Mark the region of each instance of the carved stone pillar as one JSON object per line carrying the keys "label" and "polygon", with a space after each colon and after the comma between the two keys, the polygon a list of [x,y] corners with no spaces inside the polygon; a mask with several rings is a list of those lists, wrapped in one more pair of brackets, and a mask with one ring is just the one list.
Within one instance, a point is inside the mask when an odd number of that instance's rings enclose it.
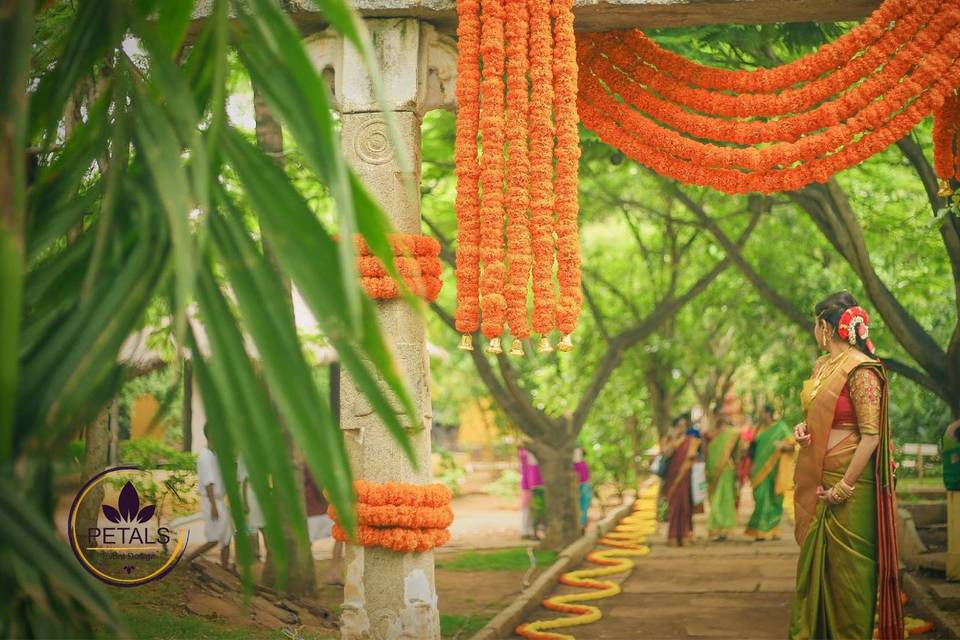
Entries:
{"label": "carved stone pillar", "polygon": [[[386,102],[398,125],[400,149],[395,148],[363,62],[355,50],[334,33],[326,32],[312,37],[305,43],[314,63],[332,83],[335,103],[341,114],[341,142],[344,156],[385,211],[397,232],[413,234],[421,233],[419,189],[420,177],[420,127],[423,114],[430,109],[452,107],[456,58],[454,42],[417,19],[366,19],[384,82]],[[378,302],[383,331],[389,339],[416,406],[418,428],[409,433],[420,468],[414,471],[367,401],[344,374],[341,385],[341,421],[354,474],[359,478],[375,482],[395,481],[422,484],[430,482],[430,432],[432,417],[424,324],[418,313],[402,300]],[[440,638],[432,553],[402,554],[382,549],[348,545],[345,554],[346,573],[341,622],[343,639]],[[406,156],[411,172],[403,172],[401,158]]]}

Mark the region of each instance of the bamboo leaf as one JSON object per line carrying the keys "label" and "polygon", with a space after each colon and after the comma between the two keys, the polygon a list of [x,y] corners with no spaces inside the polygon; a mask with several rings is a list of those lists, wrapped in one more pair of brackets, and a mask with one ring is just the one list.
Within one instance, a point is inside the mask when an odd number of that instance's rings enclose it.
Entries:
{"label": "bamboo leaf", "polygon": [[134,132],[138,152],[149,171],[155,195],[167,219],[173,244],[176,287],[175,325],[177,334],[182,336],[185,306],[192,296],[196,266],[195,250],[188,223],[188,214],[191,208],[187,195],[190,191],[189,181],[180,163],[180,150],[175,133],[160,110],[135,82],[134,87],[134,104],[140,115],[134,120]]}
{"label": "bamboo leaf", "polygon": [[73,556],[67,551],[63,542],[56,538],[48,523],[35,512],[22,496],[14,488],[18,482],[7,477],[4,483],[9,489],[0,493],[0,516],[5,524],[0,529],[0,539],[6,549],[22,558],[29,565],[38,568],[45,576],[56,576],[57,583],[99,620],[115,629],[122,629],[123,625],[116,609],[111,600],[104,595],[101,589],[84,571]]}
{"label": "bamboo leaf", "polygon": [[[357,226],[347,167],[341,155],[338,142],[332,134],[334,129],[327,89],[299,41],[298,33],[288,17],[270,0],[252,0],[251,7],[255,10],[251,13],[239,12],[246,31],[236,44],[238,51],[248,67],[252,81],[260,90],[273,111],[284,120],[299,143],[311,168],[328,187],[337,205],[340,234],[346,238],[352,238]],[[337,249],[343,288],[345,309],[354,324],[359,320],[359,289],[353,285],[358,277],[352,243],[342,243]],[[301,100],[291,99],[299,95]]]}
{"label": "bamboo leaf", "polygon": [[89,74],[96,62],[104,57],[122,38],[122,30],[119,26],[120,18],[124,12],[121,4],[112,0],[84,0],[78,3],[73,26],[65,31],[65,39],[55,69],[43,76],[31,102],[30,126],[31,138],[45,132],[45,139],[48,143],[57,132],[57,124],[64,110],[64,106],[84,75]]}
{"label": "bamboo leaf", "polygon": [[356,352],[351,338],[359,334],[360,342],[371,350],[364,353],[376,371],[382,375],[389,389],[398,400],[412,426],[417,422],[416,412],[393,358],[380,333],[372,303],[364,296],[361,301],[361,321],[355,326],[349,325],[350,319],[339,312],[344,308],[340,277],[335,277],[339,266],[333,241],[296,191],[289,184],[279,169],[229,127],[225,131],[223,146],[225,155],[245,186],[247,195],[260,217],[264,231],[285,273],[289,274],[313,312],[318,322],[341,356],[349,372],[412,461],[414,456],[402,425],[383,390],[379,386],[364,360]]}
{"label": "bamboo leaf", "polygon": [[[300,345],[292,312],[284,287],[240,224],[239,212],[232,208],[228,217],[217,215],[211,219],[212,238],[226,268],[242,316],[256,344],[270,392],[285,418],[285,423],[305,455],[312,474],[319,478],[339,511],[345,514],[344,525],[352,528],[353,493],[350,468],[340,429],[320,393]],[[277,300],[281,303],[264,305],[264,300]],[[228,205],[225,194],[220,194],[221,201]]]}
{"label": "bamboo leaf", "polygon": [[[242,407],[247,417],[240,424],[246,424],[248,429],[231,432],[236,439],[247,438],[240,451],[248,453],[258,449],[266,453],[269,463],[265,469],[254,460],[244,458],[250,466],[251,481],[273,477],[279,500],[290,509],[288,516],[296,534],[306,536],[305,520],[285,448],[282,444],[277,417],[244,349],[243,338],[234,318],[208,270],[200,272],[197,291],[199,307],[210,342],[212,354],[210,361],[214,375],[219,371],[220,378],[217,382],[217,389],[222,393],[227,389],[235,390],[237,406]],[[277,535],[280,531],[272,527],[267,529],[267,535]],[[268,508],[274,510],[275,506],[262,505],[269,523]],[[281,537],[272,538],[274,544],[283,544]],[[269,495],[256,486],[258,495]],[[280,516],[275,514],[274,523],[280,522]],[[230,403],[224,402],[224,406],[230,407]]]}

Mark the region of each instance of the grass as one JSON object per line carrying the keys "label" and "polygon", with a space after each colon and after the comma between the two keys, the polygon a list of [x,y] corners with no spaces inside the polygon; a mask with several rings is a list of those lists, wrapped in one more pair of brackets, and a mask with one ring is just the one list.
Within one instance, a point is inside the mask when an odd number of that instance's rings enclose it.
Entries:
{"label": "grass", "polygon": [[[163,578],[139,587],[128,589],[112,587],[105,587],[116,603],[129,633],[138,640],[177,640],[192,639],[215,640],[282,640],[286,638],[280,629],[266,629],[236,625],[224,620],[214,620],[190,613],[183,605],[192,586],[181,567]],[[303,640],[325,640],[331,636],[304,633]],[[96,636],[96,640],[111,640],[114,636],[106,630],[101,630]]]}
{"label": "grass", "polygon": [[444,638],[451,637],[461,638],[471,636],[476,633],[492,619],[493,615],[468,615],[470,616],[441,614],[440,616],[441,634]]}
{"label": "grass", "polygon": [[[202,638],[206,640],[257,640],[278,639],[283,637],[279,631],[260,630],[249,628],[231,627],[213,622],[198,616],[184,616],[173,613],[124,607],[124,617],[128,630],[139,640],[181,640],[187,638]],[[98,637],[106,640],[111,637],[104,632]]]}
{"label": "grass", "polygon": [[[527,546],[493,551],[467,551],[459,554],[449,559],[438,559],[435,566],[439,569],[469,571],[523,571],[530,568],[530,563],[527,552]],[[537,567],[542,568],[551,564],[557,559],[558,553],[554,551],[542,550],[534,550]]]}

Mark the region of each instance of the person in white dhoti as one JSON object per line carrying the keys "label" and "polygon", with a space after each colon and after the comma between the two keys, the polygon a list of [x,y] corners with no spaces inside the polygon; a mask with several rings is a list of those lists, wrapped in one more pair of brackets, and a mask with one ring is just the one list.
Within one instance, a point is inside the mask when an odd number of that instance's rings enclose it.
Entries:
{"label": "person in white dhoti", "polygon": [[213,547],[219,545],[221,562],[225,568],[229,566],[230,544],[234,531],[229,511],[225,503],[225,487],[216,456],[212,449],[208,431],[205,426],[204,433],[207,438],[207,443],[198,456],[198,481],[201,510],[204,523],[206,543],[190,556],[190,560],[201,555]]}

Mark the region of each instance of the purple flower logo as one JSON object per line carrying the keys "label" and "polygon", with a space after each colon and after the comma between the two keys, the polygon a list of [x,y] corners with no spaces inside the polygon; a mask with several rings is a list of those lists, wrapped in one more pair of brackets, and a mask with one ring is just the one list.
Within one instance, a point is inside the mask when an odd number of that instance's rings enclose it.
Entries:
{"label": "purple flower logo", "polygon": [[139,496],[133,484],[128,481],[120,491],[117,508],[106,504],[102,505],[103,512],[107,519],[114,523],[126,522],[131,523],[135,522],[146,523],[155,514],[155,505],[145,505],[141,510]]}

